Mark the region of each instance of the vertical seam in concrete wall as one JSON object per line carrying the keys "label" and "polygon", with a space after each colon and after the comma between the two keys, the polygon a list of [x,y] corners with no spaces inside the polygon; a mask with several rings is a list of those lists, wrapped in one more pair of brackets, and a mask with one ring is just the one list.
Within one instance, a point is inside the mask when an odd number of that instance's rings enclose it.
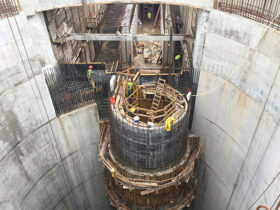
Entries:
{"label": "vertical seam in concrete wall", "polygon": [[[249,147],[247,151],[246,156],[242,164],[242,166],[235,183],[232,193],[231,192],[230,198],[228,202],[226,210],[227,209],[228,209],[232,198],[235,191],[235,190],[240,178],[240,176],[244,168],[245,164],[247,158],[252,145],[252,143],[255,137],[257,131],[265,109],[267,103],[274,85],[276,80],[276,78],[280,69],[280,65],[274,77],[274,79],[269,91],[268,95],[262,109],[262,111],[252,137],[250,143]],[[239,209],[245,199],[245,197],[246,196],[244,196],[242,201],[239,206]],[[251,183],[255,175],[257,170],[256,170],[250,182]],[[245,195],[246,195],[248,191],[250,184],[248,187]],[[260,164],[261,160],[262,162],[262,158],[259,163]],[[268,30],[266,30],[265,35],[267,31]],[[260,39],[263,40],[263,38]],[[271,139],[270,140],[271,142]],[[263,159],[263,156],[262,157]]]}
{"label": "vertical seam in concrete wall", "polygon": [[[193,58],[195,58],[199,56],[195,54],[197,54],[201,53],[199,57],[199,60],[194,61],[193,64],[194,70],[193,83],[194,83],[198,85],[200,73],[201,69],[200,69],[202,61],[204,50],[203,51],[205,44],[206,39],[206,35],[205,28],[208,20],[209,14],[209,12],[201,10],[200,10],[198,14],[197,21],[197,28],[196,37],[194,45],[194,53]],[[201,47],[202,49],[200,53],[198,48],[199,44],[199,42],[203,42]],[[201,31],[199,34],[200,25],[201,27]]]}

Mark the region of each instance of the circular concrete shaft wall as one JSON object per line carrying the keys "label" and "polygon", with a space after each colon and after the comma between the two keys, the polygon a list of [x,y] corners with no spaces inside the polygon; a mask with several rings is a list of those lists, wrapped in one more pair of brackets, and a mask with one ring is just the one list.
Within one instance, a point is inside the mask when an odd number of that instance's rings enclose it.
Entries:
{"label": "circular concrete shaft wall", "polygon": [[[212,10],[210,13],[204,12],[205,17],[199,20],[196,36],[194,62],[195,69],[201,72],[197,99],[193,127],[193,132],[200,136],[203,147],[199,169],[199,178],[198,191],[193,209],[202,210],[216,210],[255,209],[260,202],[274,208],[279,198],[280,174],[279,152],[280,140],[279,112],[280,108],[280,76],[279,72],[280,50],[280,33],[272,29],[266,30],[266,26],[238,16]],[[92,128],[80,127],[84,119],[90,120],[89,114],[75,116],[75,124],[71,116],[63,127],[55,116],[49,95],[40,71],[42,64],[53,64],[53,60],[49,54],[52,50],[42,14],[27,18],[23,15],[17,17],[19,27],[26,43],[28,53],[46,105],[50,121],[43,112],[42,101],[38,100],[39,96],[25,54],[23,58],[23,64],[20,56],[24,51],[19,33],[15,31],[15,38],[20,48],[18,50],[7,19],[0,20],[0,123],[0,209],[93,209],[105,209],[110,208],[101,202],[106,199],[101,195],[104,187],[99,175],[102,169],[97,165],[96,148],[92,140]],[[59,147],[51,147],[54,140],[51,134],[51,123],[57,138]],[[233,72],[246,58],[253,48],[253,53],[239,71]],[[15,19],[9,18],[12,28],[16,29]],[[77,128],[79,136],[75,136],[71,133]],[[28,4],[34,14],[34,3]],[[56,159],[59,148],[62,159]],[[50,8],[54,8],[56,1],[52,1]],[[66,127],[68,138],[63,137]],[[33,22],[37,27],[29,26]],[[38,7],[42,2],[36,1]],[[67,174],[69,181],[65,182]],[[66,170],[62,170],[63,163]]]}
{"label": "circular concrete shaft wall", "polygon": [[201,137],[202,147],[201,161],[199,165],[199,180],[197,197],[193,209],[202,210],[226,210],[246,209],[255,210],[258,204],[264,204],[274,209],[279,199],[280,173],[280,128],[279,124],[280,114],[280,35],[279,31],[272,29],[267,26],[239,16],[217,11],[206,12],[202,11],[199,16],[197,34],[195,42],[194,67],[196,71],[200,71],[200,75],[192,131]]}
{"label": "circular concrete shaft wall", "polygon": [[90,105],[56,119],[53,105],[42,72],[42,67],[46,64],[54,65],[55,61],[43,14],[37,14],[27,19],[23,13],[13,17],[0,19],[0,124],[0,210],[30,210],[51,209],[64,210],[97,209],[111,209],[105,194],[102,173],[103,169],[99,163],[96,145],[99,135],[97,110],[96,105]]}

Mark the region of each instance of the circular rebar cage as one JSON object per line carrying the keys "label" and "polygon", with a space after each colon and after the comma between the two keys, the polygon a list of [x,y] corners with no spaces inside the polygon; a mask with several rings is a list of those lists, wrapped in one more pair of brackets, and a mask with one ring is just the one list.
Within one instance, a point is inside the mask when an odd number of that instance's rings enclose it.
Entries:
{"label": "circular rebar cage", "polygon": [[124,118],[114,110],[113,106],[111,106],[110,132],[111,146],[111,151],[114,157],[120,164],[138,171],[160,171],[171,167],[177,164],[185,154],[187,143],[187,134],[188,130],[187,125],[188,115],[186,111],[178,118],[172,126],[171,131],[166,131],[164,126],[157,126],[150,128],[139,126],[129,121]]}

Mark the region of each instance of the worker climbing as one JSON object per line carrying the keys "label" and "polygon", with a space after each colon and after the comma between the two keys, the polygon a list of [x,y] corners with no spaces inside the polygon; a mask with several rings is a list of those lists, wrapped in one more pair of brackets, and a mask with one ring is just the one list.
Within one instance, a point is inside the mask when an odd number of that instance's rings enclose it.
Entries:
{"label": "worker climbing", "polygon": [[95,88],[95,84],[92,78],[93,72],[93,67],[94,66],[90,65],[87,73],[87,77],[90,84],[93,88]]}

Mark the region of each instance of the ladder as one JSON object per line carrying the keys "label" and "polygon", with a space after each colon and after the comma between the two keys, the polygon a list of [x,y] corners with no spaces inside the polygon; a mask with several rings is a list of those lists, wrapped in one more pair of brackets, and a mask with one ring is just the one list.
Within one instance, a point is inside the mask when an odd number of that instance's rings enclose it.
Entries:
{"label": "ladder", "polygon": [[153,100],[151,109],[154,111],[158,110],[160,104],[161,96],[162,98],[162,93],[163,93],[166,81],[166,80],[159,78],[158,82],[157,83],[156,90]]}

